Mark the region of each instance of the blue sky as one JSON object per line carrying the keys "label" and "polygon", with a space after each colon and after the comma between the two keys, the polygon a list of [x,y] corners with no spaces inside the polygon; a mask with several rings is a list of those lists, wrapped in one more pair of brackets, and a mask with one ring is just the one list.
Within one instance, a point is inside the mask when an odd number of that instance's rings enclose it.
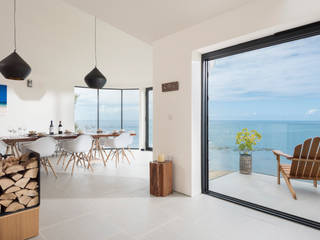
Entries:
{"label": "blue sky", "polygon": [[316,121],[320,120],[320,36],[316,36],[307,38],[231,56],[215,60],[209,62],[209,95],[210,99],[209,108],[209,114],[211,119],[222,120],[309,120]]}

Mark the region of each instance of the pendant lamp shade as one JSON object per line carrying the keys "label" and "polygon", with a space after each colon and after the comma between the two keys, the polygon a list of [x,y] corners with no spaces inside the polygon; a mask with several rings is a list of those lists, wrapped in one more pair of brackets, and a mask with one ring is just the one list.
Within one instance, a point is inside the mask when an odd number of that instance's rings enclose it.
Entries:
{"label": "pendant lamp shade", "polygon": [[17,80],[23,80],[29,75],[31,71],[31,68],[15,51],[5,58],[0,62],[0,70],[2,74],[6,79]]}
{"label": "pendant lamp shade", "polygon": [[90,88],[101,89],[105,85],[107,80],[106,79],[104,75],[95,67],[92,71],[85,76],[85,81],[88,87]]}
{"label": "pendant lamp shade", "polygon": [[106,83],[107,81],[106,77],[98,70],[97,66],[97,62],[96,45],[96,16],[95,19],[95,37],[94,41],[95,59],[95,65],[94,69],[85,76],[85,81],[87,85],[89,88],[102,89]]}
{"label": "pendant lamp shade", "polygon": [[2,74],[6,79],[15,80],[23,80],[29,75],[31,71],[31,67],[22,59],[16,51],[16,0],[14,0],[14,32],[13,30],[14,36],[14,52],[2,60],[0,62],[0,71]]}

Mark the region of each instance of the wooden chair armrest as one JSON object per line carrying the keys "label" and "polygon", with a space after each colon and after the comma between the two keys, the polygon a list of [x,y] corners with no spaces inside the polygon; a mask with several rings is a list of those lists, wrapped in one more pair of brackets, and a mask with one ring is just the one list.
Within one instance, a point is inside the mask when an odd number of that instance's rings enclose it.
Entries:
{"label": "wooden chair armrest", "polygon": [[272,150],[273,153],[277,156],[282,156],[290,160],[294,157],[293,156],[286,154],[279,150]]}

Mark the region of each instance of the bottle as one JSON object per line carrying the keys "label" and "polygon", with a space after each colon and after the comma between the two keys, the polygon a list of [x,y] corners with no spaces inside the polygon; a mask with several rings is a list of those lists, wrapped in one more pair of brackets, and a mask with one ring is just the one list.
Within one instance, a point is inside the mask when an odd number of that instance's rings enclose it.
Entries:
{"label": "bottle", "polygon": [[58,132],[58,134],[62,134],[63,132],[63,127],[61,121],[59,121]]}
{"label": "bottle", "polygon": [[49,130],[49,134],[52,135],[54,134],[54,128],[52,119],[50,125]]}

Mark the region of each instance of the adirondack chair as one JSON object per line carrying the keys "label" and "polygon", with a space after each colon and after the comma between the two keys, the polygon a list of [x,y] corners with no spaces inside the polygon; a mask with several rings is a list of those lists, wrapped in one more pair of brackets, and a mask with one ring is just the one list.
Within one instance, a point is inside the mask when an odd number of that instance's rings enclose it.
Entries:
{"label": "adirondack chair", "polygon": [[[278,184],[280,184],[280,173],[281,173],[294,199],[297,199],[296,194],[291,184],[290,179],[295,179],[314,180],[314,187],[317,187],[317,180],[320,180],[320,147],[319,149],[320,138],[318,137],[312,138],[314,139],[309,138],[302,144],[297,145],[294,150],[293,156],[284,153],[278,150],[273,150],[277,160],[278,169],[277,170],[277,176]],[[280,164],[280,158],[282,156],[293,162],[290,164]]]}

